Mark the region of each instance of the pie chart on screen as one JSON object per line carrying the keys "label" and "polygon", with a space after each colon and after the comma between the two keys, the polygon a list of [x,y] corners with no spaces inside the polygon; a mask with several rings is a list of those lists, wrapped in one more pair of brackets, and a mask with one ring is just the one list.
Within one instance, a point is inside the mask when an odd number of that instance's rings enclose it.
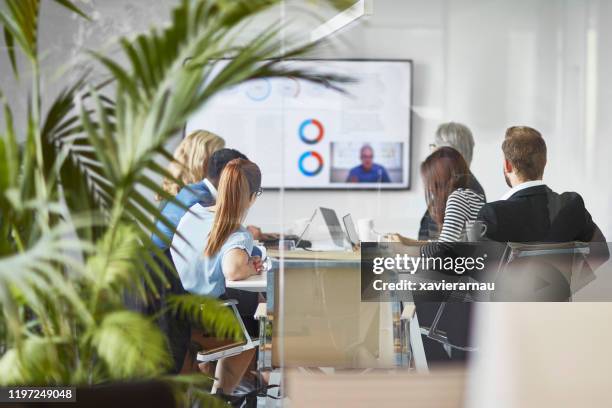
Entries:
{"label": "pie chart on screen", "polygon": [[300,84],[297,79],[293,78],[294,77],[290,77],[280,83],[279,88],[280,92],[283,97],[292,98],[298,98],[300,94]]}
{"label": "pie chart on screen", "polygon": [[315,119],[306,119],[300,124],[298,133],[300,138],[304,143],[309,144],[315,144],[319,142],[323,139],[325,132],[324,126],[319,120]]}
{"label": "pie chart on screen", "polygon": [[264,78],[251,81],[247,84],[246,94],[248,98],[254,101],[258,102],[266,100],[270,96],[272,88],[269,80]]}
{"label": "pie chart on screen", "polygon": [[308,177],[313,177],[317,175],[322,171],[323,167],[323,159],[320,154],[314,151],[307,151],[301,155],[299,159],[298,164],[299,169],[302,174]]}

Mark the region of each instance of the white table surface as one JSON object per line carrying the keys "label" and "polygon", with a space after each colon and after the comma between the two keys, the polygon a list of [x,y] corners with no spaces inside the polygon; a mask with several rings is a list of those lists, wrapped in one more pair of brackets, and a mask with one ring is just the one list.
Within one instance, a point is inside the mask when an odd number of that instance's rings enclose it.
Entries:
{"label": "white table surface", "polygon": [[244,280],[234,281],[226,281],[226,287],[234,289],[247,291],[252,292],[265,292],[267,287],[267,275],[264,271],[264,273],[257,275],[252,276]]}

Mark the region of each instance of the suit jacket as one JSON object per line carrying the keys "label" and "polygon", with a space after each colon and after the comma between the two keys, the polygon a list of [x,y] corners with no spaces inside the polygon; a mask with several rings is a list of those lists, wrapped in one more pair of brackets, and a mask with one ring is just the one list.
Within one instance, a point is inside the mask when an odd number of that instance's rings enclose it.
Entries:
{"label": "suit jacket", "polygon": [[478,218],[486,223],[487,227],[486,237],[494,241],[503,242],[535,242],[548,243],[577,241],[590,242],[599,229],[586,209],[582,197],[574,192],[566,192],[558,195],[545,185],[541,185],[520,190],[506,200],[491,202],[484,205],[480,211]]}
{"label": "suit jacket", "polygon": [[[432,218],[428,210],[426,210],[421,220],[420,225],[418,236],[418,240],[429,240],[437,238],[440,229],[438,225]],[[486,202],[486,196],[482,187],[478,181],[471,172],[470,172],[467,188],[468,188],[484,196]]]}

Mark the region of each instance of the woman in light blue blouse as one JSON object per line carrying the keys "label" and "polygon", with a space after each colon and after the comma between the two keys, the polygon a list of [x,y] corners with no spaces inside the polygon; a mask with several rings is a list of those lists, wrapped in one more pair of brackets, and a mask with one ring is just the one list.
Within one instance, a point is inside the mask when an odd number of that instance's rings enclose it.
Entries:
{"label": "woman in light blue blouse", "polygon": [[[188,292],[206,296],[220,297],[225,294],[225,280],[242,280],[261,272],[262,267],[261,258],[250,256],[253,248],[253,238],[242,224],[250,208],[261,193],[261,172],[257,165],[245,159],[236,159],[228,162],[221,175],[216,204],[207,208],[198,203],[193,205],[180,221],[173,239],[171,248],[172,258],[184,288]],[[222,359],[218,362],[215,375],[217,379],[213,387],[213,392],[220,390],[226,394],[230,394],[245,372],[254,354],[254,349],[238,355]]]}

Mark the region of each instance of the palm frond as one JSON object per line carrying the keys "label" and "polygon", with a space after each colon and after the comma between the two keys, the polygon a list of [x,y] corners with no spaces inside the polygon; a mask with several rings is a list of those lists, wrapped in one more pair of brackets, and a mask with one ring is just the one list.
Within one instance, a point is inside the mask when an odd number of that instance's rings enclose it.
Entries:
{"label": "palm frond", "polygon": [[13,313],[6,316],[17,339],[22,335],[19,320],[15,320],[15,314],[22,296],[28,304],[33,305],[41,304],[45,298],[57,302],[58,297],[70,303],[79,319],[85,322],[91,322],[92,318],[83,301],[79,296],[75,287],[67,282],[62,270],[58,269],[57,265],[70,265],[73,278],[78,279],[79,275],[83,276],[83,270],[78,261],[73,258],[74,251],[87,252],[91,250],[87,243],[80,240],[74,236],[74,229],[72,225],[62,224],[42,235],[35,245],[23,252],[0,258],[0,302],[5,313]]}
{"label": "palm frond", "polygon": [[171,312],[175,313],[179,318],[186,318],[206,329],[208,331],[222,338],[227,338],[240,339],[242,335],[241,329],[231,309],[221,304],[218,300],[192,294],[170,296],[168,300],[168,306]]}
{"label": "palm frond", "polygon": [[99,296],[113,296],[120,297],[122,288],[127,287],[134,282],[138,282],[135,265],[140,261],[140,254],[141,249],[137,234],[134,230],[134,226],[120,224],[108,230],[104,236],[97,242],[95,252],[87,259],[86,272],[93,284],[91,301],[96,301]]}
{"label": "palm frond", "polygon": [[117,311],[106,314],[101,323],[91,335],[91,340],[99,356],[104,362],[111,379],[148,378],[159,375],[169,368],[170,361],[164,337],[156,326],[148,319],[136,313],[127,311]]}
{"label": "palm frond", "polygon": [[16,348],[12,348],[5,351],[0,360],[0,384],[7,386],[8,385],[18,385],[27,383],[27,374],[22,366]]}
{"label": "palm frond", "polygon": [[[147,220],[158,219],[168,227],[172,227],[140,191],[144,187],[157,196],[168,196],[150,173],[161,173],[157,160],[167,141],[180,129],[189,117],[219,91],[251,79],[263,77],[293,77],[306,79],[333,86],[348,79],[342,77],[286,68],[279,57],[280,43],[277,28],[265,30],[251,42],[241,45],[225,40],[236,26],[279,2],[277,0],[193,1],[184,0],[174,9],[169,27],[161,32],[154,29],[131,40],[123,37],[119,42],[128,64],[122,65],[105,56],[94,53],[94,57],[105,67],[117,85],[115,98],[116,112],[115,122],[111,122],[94,95],[93,100],[98,107],[94,115],[82,115],[82,122],[97,158],[98,166],[89,170],[99,179],[108,180],[114,187],[111,201],[114,206],[119,206],[149,234],[155,233],[155,225]],[[308,51],[312,45],[289,47],[287,55],[292,56]],[[217,73],[213,74],[215,64],[221,57],[230,57],[230,62]],[[94,123],[102,124],[100,128],[95,128]]]}
{"label": "palm frond", "polygon": [[[15,50],[17,44],[26,57],[32,61],[37,61],[38,35],[38,21],[40,10],[40,0],[4,0],[7,10],[0,10],[0,22],[4,27],[4,38],[12,68],[16,77],[19,77],[18,72],[17,60]],[[58,4],[75,13],[85,18],[88,18],[84,12],[80,9],[70,0],[53,0]]]}
{"label": "palm frond", "polygon": [[88,20],[90,20],[89,16],[78,7],[77,7],[73,1],[67,0],[54,0],[55,2],[63,7],[84,18]]}
{"label": "palm frond", "polygon": [[7,199],[6,195],[9,191],[13,191],[17,188],[20,169],[20,153],[13,125],[12,114],[10,107],[3,101],[6,126],[5,132],[0,133],[0,235],[3,239],[0,240],[0,256],[4,254],[11,253],[14,248],[11,242],[11,233],[13,226],[10,220],[14,212],[12,207]]}
{"label": "palm frond", "polygon": [[161,378],[172,387],[177,405],[183,407],[204,407],[219,408],[228,407],[225,402],[211,395],[205,391],[211,388],[213,379],[201,373],[192,374],[172,376],[168,376]]}
{"label": "palm frond", "polygon": [[[107,69],[110,79],[102,84],[94,84],[86,74],[54,98],[43,115],[38,50],[40,8],[46,3],[39,0],[6,0],[0,15],[9,61],[16,75],[19,71],[18,50],[32,63],[32,82],[26,98],[26,122],[14,127],[11,110],[0,92],[6,125],[0,132],[0,351],[0,384],[77,384],[160,376],[171,363],[165,338],[150,318],[124,310],[122,293],[133,286],[142,298],[157,294],[156,286],[167,283],[162,266],[173,267],[149,238],[153,232],[160,236],[155,220],[172,227],[148,197],[150,193],[176,203],[176,199],[163,191],[157,177],[173,178],[157,161],[171,156],[163,146],[182,128],[186,120],[218,92],[245,81],[265,77],[296,77],[325,84],[340,90],[347,78],[291,68],[283,60],[310,51],[310,44],[280,44],[277,28],[264,29],[252,42],[238,43],[235,35],[259,13],[279,4],[281,0],[182,0],[173,11],[169,28],[149,30],[133,39],[123,37],[118,42],[126,60],[124,64],[93,51],[92,58]],[[167,306],[178,316],[190,319],[218,336],[239,338],[242,332],[231,311],[216,300],[194,295],[173,296]],[[199,380],[177,376],[175,383],[187,386],[187,396],[213,403],[217,402],[198,387]],[[86,14],[71,0],[53,0],[56,5],[87,19]],[[110,81],[116,85],[112,99],[104,86]],[[219,70],[217,64],[222,58],[230,58]]]}
{"label": "palm frond", "polygon": [[[70,365],[63,361],[61,354],[62,344],[62,340],[57,338],[37,336],[31,336],[24,340],[23,345],[20,349],[12,349],[7,352],[0,361],[0,384],[6,385],[10,384],[17,385],[27,384],[34,385],[61,384],[70,378]],[[7,372],[1,366],[11,364],[13,365],[12,371]]]}

